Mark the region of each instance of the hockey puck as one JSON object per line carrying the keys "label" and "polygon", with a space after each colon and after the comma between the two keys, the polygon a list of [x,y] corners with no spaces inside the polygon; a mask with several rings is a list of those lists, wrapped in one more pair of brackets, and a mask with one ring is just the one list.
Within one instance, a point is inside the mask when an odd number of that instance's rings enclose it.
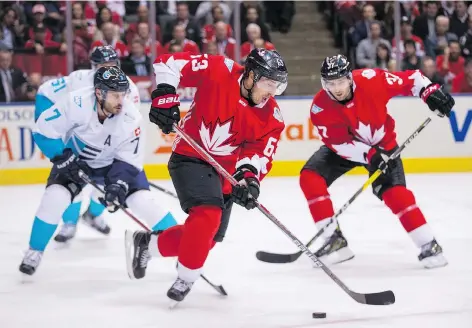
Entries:
{"label": "hockey puck", "polygon": [[313,318],[326,318],[327,314],[324,312],[313,312],[312,315]]}

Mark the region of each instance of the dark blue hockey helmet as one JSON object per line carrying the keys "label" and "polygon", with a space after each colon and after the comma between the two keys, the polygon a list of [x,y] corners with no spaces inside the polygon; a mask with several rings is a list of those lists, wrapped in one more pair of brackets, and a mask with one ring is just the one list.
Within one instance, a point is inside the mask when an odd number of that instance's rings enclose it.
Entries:
{"label": "dark blue hockey helmet", "polygon": [[130,85],[126,75],[119,67],[115,66],[107,66],[103,67],[100,67],[96,72],[94,76],[94,87],[101,90],[106,91],[127,92]]}
{"label": "dark blue hockey helmet", "polygon": [[99,47],[95,47],[90,55],[90,60],[93,68],[95,68],[97,65],[110,63],[114,66],[120,66],[120,63],[118,55],[112,46],[97,46]]}

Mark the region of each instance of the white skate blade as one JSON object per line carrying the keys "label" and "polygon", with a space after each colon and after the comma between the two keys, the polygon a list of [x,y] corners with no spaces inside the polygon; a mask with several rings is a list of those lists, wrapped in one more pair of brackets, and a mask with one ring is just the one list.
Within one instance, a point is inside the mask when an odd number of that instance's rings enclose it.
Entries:
{"label": "white skate blade", "polygon": [[[355,256],[353,252],[348,248],[350,247],[343,247],[343,248],[337,251],[325,256],[323,256],[319,258],[324,264],[329,265],[337,264],[350,260]],[[314,266],[315,268],[319,268],[319,266],[315,265]]]}
{"label": "white skate blade", "polygon": [[131,280],[135,280],[136,278],[134,277],[133,270],[133,262],[134,247],[133,236],[134,232],[126,229],[125,234],[125,251],[126,263],[127,271],[128,275]]}
{"label": "white skate blade", "polygon": [[423,266],[427,269],[432,269],[447,266],[448,262],[442,253],[441,253],[434,256],[428,257],[420,261]]}

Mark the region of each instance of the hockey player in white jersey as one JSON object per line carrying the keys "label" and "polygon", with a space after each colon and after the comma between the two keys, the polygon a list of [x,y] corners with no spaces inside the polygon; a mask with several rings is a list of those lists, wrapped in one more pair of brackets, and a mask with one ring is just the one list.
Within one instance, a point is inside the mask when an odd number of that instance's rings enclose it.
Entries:
{"label": "hockey player in white jersey", "polygon": [[[92,87],[94,74],[98,68],[106,66],[119,66],[119,58],[112,46],[101,46],[96,48],[91,52],[90,59],[93,69],[87,69],[74,71],[70,75],[53,80],[50,80],[41,85],[37,93],[35,105],[36,117],[43,111],[59,101],[66,99],[70,92],[85,87]],[[75,236],[83,198],[83,194],[79,194],[73,201],[63,214],[63,221],[64,223],[54,239],[56,242],[66,242]],[[106,234],[110,234],[110,229],[104,217],[104,213],[105,208],[98,200],[98,193],[94,190],[91,196],[90,203],[82,218],[84,222],[101,233]],[[128,78],[130,85],[130,91],[127,97],[133,101],[139,109],[140,103],[139,90],[135,84]]]}
{"label": "hockey player in white jersey", "polygon": [[[153,197],[153,193],[149,191],[149,184],[142,168],[144,157],[144,142],[141,128],[142,118],[138,109],[126,95],[129,91],[129,81],[119,67],[101,67],[95,73],[93,86],[72,91],[66,99],[55,104],[40,113],[36,120],[33,136],[37,145],[53,164],[41,202],[35,216],[29,243],[29,247],[19,268],[22,273],[33,275],[40,262],[44,251],[56,229],[64,212],[79,193],[85,184],[78,175],[79,170],[83,171],[99,184],[104,185],[105,194],[102,200],[110,212],[118,209],[113,202],[128,206],[138,217],[143,219],[149,226],[154,228],[163,220],[168,220],[168,211],[163,210]],[[172,216],[173,225],[177,224]]]}

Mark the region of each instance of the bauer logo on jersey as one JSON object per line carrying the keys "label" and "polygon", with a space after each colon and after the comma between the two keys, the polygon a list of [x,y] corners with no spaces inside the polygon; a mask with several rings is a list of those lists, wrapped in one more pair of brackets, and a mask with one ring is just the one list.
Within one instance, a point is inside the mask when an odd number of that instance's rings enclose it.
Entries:
{"label": "bauer logo on jersey", "polygon": [[274,111],[273,115],[276,120],[278,120],[278,121],[283,123],[284,122],[283,117],[279,108],[278,107],[274,107]]}
{"label": "bauer logo on jersey", "polygon": [[230,72],[231,72],[234,64],[234,61],[228,58],[225,58],[224,60],[224,64],[225,64],[229,71]]}
{"label": "bauer logo on jersey", "polygon": [[319,113],[319,112],[323,111],[323,109],[319,107],[314,104],[313,103],[311,110],[312,113],[315,114]]}

